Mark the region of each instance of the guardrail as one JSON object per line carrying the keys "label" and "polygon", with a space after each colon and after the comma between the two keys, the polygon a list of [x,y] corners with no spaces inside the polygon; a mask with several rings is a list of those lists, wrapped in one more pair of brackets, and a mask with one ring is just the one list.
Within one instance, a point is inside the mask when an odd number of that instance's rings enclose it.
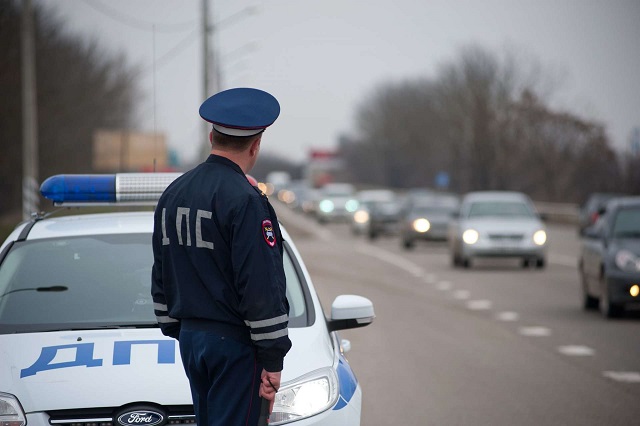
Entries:
{"label": "guardrail", "polygon": [[578,224],[580,206],[576,204],[566,203],[536,202],[534,202],[536,208],[541,215],[545,216],[547,221],[551,222],[573,224]]}

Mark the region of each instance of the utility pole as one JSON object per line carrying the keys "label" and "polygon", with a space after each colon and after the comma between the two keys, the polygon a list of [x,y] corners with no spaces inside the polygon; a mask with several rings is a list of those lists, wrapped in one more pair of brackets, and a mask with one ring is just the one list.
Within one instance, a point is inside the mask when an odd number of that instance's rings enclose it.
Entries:
{"label": "utility pole", "polygon": [[23,178],[22,185],[23,201],[22,205],[23,219],[28,219],[32,213],[37,212],[39,207],[38,186],[38,150],[37,127],[37,105],[35,67],[35,46],[33,9],[31,0],[23,0],[21,37],[22,41],[22,107],[23,119]]}
{"label": "utility pole", "polygon": [[[202,53],[203,69],[203,86],[202,84],[203,92],[201,102],[212,96],[210,82],[211,49],[210,46],[210,35],[213,31],[213,28],[209,21],[209,0],[202,0],[202,29],[203,39],[202,43],[203,49]],[[205,158],[209,155],[211,148],[209,144],[209,134],[210,128],[209,124],[205,122],[202,126],[202,136],[201,141],[203,154]]]}

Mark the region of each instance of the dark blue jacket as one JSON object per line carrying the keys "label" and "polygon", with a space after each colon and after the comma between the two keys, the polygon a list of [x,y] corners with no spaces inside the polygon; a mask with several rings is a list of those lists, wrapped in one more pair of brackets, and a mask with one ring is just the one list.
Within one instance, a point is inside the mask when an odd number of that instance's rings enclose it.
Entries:
{"label": "dark blue jacket", "polygon": [[284,357],[292,345],[288,337],[288,306],[283,260],[283,241],[276,215],[266,196],[250,184],[238,165],[222,156],[211,155],[206,161],[178,178],[165,190],[158,203],[154,214],[152,289],[155,313],[163,333],[178,339],[181,324],[200,327],[254,345],[257,351],[257,357],[267,371],[281,371]]}

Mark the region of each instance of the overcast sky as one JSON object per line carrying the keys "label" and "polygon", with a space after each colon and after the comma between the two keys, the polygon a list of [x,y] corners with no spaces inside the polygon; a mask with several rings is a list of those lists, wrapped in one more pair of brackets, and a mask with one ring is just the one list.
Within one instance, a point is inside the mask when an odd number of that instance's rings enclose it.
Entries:
{"label": "overcast sky", "polygon": [[[335,148],[338,135],[353,132],[355,110],[379,84],[420,77],[435,77],[439,65],[455,60],[461,47],[474,43],[500,55],[507,46],[539,61],[558,86],[553,96],[553,106],[605,124],[614,146],[626,149],[633,128],[640,125],[640,0],[339,0],[209,0],[211,21],[219,24],[212,36],[221,65],[222,87],[256,87],[271,92],[281,103],[281,116],[263,137],[262,151],[281,154],[300,162],[312,148]],[[140,130],[166,132],[169,144],[184,161],[197,161],[204,156],[201,151],[203,126],[197,110],[204,99],[201,22],[202,0],[39,0],[57,14],[70,33],[96,38],[109,51],[125,53],[130,64],[141,66],[141,95],[137,125]]]}

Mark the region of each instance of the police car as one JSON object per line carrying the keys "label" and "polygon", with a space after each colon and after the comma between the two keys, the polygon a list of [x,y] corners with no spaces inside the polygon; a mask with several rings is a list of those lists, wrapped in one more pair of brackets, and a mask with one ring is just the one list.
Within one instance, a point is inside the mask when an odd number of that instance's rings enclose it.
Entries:
{"label": "police car", "polygon": [[[153,213],[152,207],[147,210],[67,215],[38,215],[18,225],[0,247],[0,426],[161,426],[169,424],[195,424],[191,396],[176,341],[162,335],[156,323],[150,291],[151,285]],[[285,359],[282,380],[269,425],[360,425],[362,393],[359,383],[344,355],[349,342],[340,340],[337,330],[367,326],[374,318],[373,305],[368,299],[353,295],[339,295],[331,306],[331,318],[325,317],[311,280],[299,253],[283,226],[285,241],[284,262],[290,311],[289,334],[293,346]],[[60,175],[49,178],[42,184],[41,193],[56,205],[65,206],[154,204],[164,189],[178,174],[147,173],[106,175]]]}

